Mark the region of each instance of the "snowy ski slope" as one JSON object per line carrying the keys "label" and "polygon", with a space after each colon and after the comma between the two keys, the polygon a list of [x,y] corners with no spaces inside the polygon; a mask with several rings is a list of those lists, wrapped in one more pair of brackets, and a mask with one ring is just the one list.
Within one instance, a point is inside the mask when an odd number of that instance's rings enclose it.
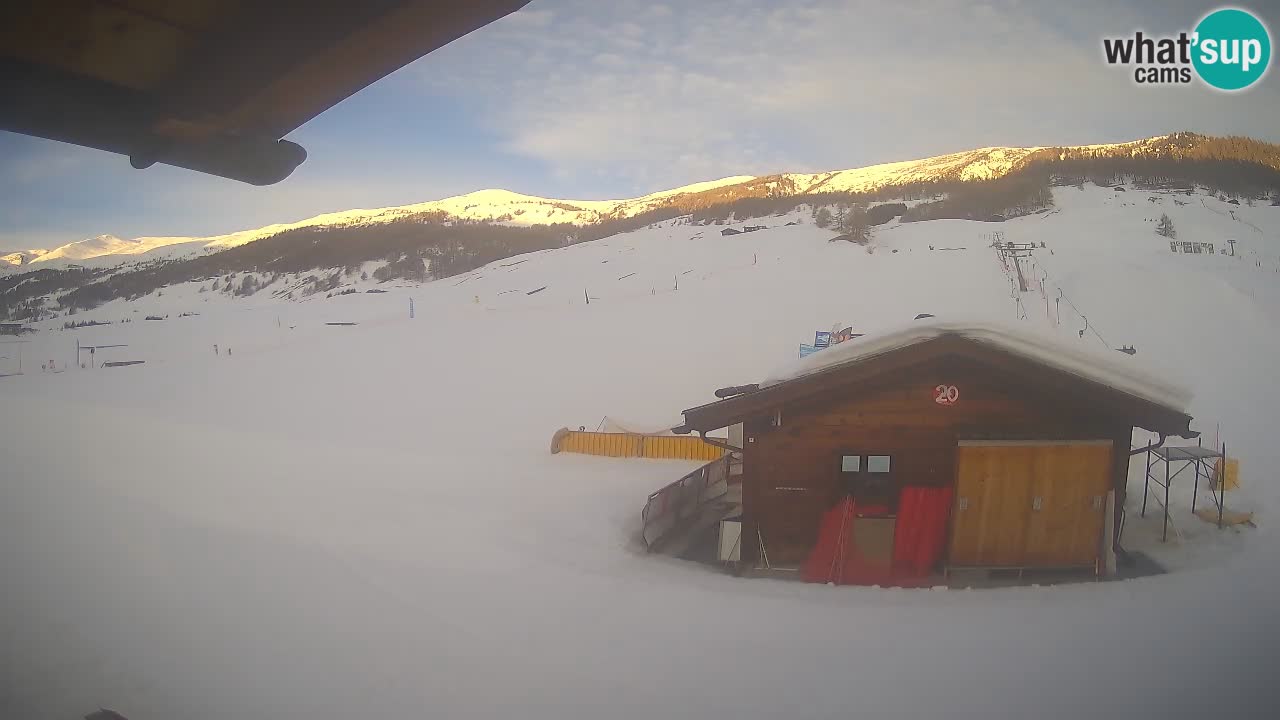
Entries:
{"label": "snowy ski slope", "polygon": [[[997,224],[942,221],[880,227],[868,252],[815,227],[807,212],[747,221],[769,229],[730,237],[675,221],[590,243],[511,258],[445,281],[356,294],[286,303],[265,291],[238,301],[191,284],[70,317],[118,321],[108,326],[38,333],[25,348],[25,375],[0,378],[0,633],[0,716],[74,718],[103,705],[135,718],[672,717],[1083,717],[1210,717],[1276,700],[1277,513],[1280,329],[1280,208],[1091,186],[1055,189],[1057,210]],[[1098,348],[1135,345],[1134,367],[1155,367],[1192,387],[1193,428],[1225,438],[1242,463],[1244,489],[1228,501],[1258,511],[1257,529],[1219,531],[1189,515],[1189,485],[1175,495],[1173,544],[1154,543],[1159,523],[1131,512],[1125,538],[1172,567],[1170,574],[1126,582],[976,591],[887,590],[739,579],[639,551],[638,514],[647,493],[691,470],[690,463],[551,456],[546,445],[557,427],[593,426],[607,414],[649,427],[678,422],[680,410],[712,399],[713,389],[783,373],[815,331],[840,323],[871,334],[922,314],[1023,323]],[[1041,243],[1020,306],[989,243],[997,230],[1009,241]],[[141,367],[40,373],[40,362],[68,363],[80,344],[129,344],[98,359],[146,359]],[[1161,211],[1173,218],[1179,240],[1237,244],[1237,257],[1174,254],[1152,228]],[[1141,467],[1130,479],[1131,496],[1140,495]]]}
{"label": "snowy ski slope", "polygon": [[[757,176],[731,176],[660,191],[636,198],[605,200],[580,200],[537,197],[501,189],[484,189],[448,198],[407,205],[369,209],[355,209],[326,213],[294,222],[280,223],[208,237],[145,237],[122,239],[108,234],[69,243],[53,249],[16,252],[0,249],[0,272],[15,271],[25,263],[65,265],[70,262],[95,267],[112,267],[132,261],[227,249],[290,230],[312,227],[333,227],[387,223],[413,214],[442,212],[454,218],[519,225],[566,223],[585,225],[607,217],[626,218],[663,206],[678,196],[749,183]],[[815,173],[786,173],[776,177],[791,184],[787,192],[804,193],[873,191],[880,188],[947,178],[964,180],[993,179],[1011,172],[1042,147],[986,147],[939,156],[850,169]],[[1165,139],[1165,135],[1125,143],[1079,146],[1072,149],[1091,151],[1137,150]],[[783,189],[776,180],[770,186],[776,190]]]}

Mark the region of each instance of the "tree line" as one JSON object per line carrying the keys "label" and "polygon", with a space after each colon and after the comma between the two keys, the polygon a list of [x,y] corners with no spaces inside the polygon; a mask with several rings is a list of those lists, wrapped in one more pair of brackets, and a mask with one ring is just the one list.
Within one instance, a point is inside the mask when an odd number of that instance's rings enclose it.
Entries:
{"label": "tree line", "polygon": [[[387,263],[373,274],[376,280],[403,279],[417,281],[450,277],[514,255],[598,239],[676,217],[700,225],[789,213],[803,206],[853,208],[848,222],[835,223],[846,233],[877,225],[899,215],[905,222],[947,218],[997,220],[1037,211],[1052,205],[1051,184],[1091,182],[1105,186],[1121,181],[1173,188],[1204,187],[1215,193],[1244,198],[1280,198],[1280,146],[1240,137],[1213,138],[1192,133],[1178,133],[1140,145],[1117,148],[1046,148],[1032,153],[1010,172],[995,179],[963,181],[951,176],[893,185],[866,192],[801,192],[793,180],[781,175],[764,176],[741,184],[673,196],[658,206],[630,217],[609,217],[585,226],[558,224],[521,227],[452,218],[441,212],[409,214],[387,223],[293,229],[220,252],[184,259],[161,260],[128,270],[46,269],[0,277],[0,318],[31,321],[51,312],[40,298],[66,290],[57,303],[63,311],[92,308],[111,299],[140,297],[172,284],[248,272],[277,275],[337,268],[352,270],[368,260]],[[235,288],[236,294],[253,294],[257,280]],[[923,201],[908,207],[903,204],[873,205],[893,200]]]}

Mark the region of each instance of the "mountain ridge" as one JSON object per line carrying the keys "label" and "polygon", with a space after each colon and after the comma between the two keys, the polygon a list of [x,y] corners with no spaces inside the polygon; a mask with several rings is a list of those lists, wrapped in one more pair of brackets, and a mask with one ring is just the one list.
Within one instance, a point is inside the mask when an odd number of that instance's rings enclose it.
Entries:
{"label": "mountain ridge", "polygon": [[[796,188],[787,194],[875,189],[895,182],[918,181],[952,172],[964,179],[989,179],[1006,173],[1020,160],[1044,147],[986,147],[938,156],[815,173],[782,173],[775,176],[738,175],[698,182],[633,198],[598,200],[561,199],[530,195],[501,188],[488,188],[436,200],[377,208],[358,208],[324,213],[293,222],[278,223],[212,236],[143,236],[126,241],[108,233],[38,252],[24,264],[38,264],[60,259],[84,260],[107,256],[136,255],[173,245],[199,242],[209,249],[225,249],[292,229],[383,222],[421,213],[443,212],[453,219],[498,222],[520,225],[566,223],[583,225],[609,218],[629,217],[661,205],[672,198],[773,177]],[[1124,143],[1071,147],[1076,148],[1116,148],[1162,138],[1163,136]],[[104,237],[116,240],[104,251]]]}
{"label": "mountain ridge", "polygon": [[[221,251],[295,229],[374,225],[419,217],[465,222],[486,222],[516,226],[557,225],[585,226],[604,221],[629,218],[703,195],[741,190],[741,196],[763,193],[786,196],[822,193],[868,193],[892,186],[999,179],[1025,168],[1037,159],[1075,159],[1101,157],[1180,157],[1199,143],[1215,140],[1229,141],[1234,138],[1217,138],[1189,133],[1174,133],[1118,143],[1069,146],[990,146],[941,155],[840,170],[811,173],[783,173],[759,176],[739,175],[694,183],[633,198],[598,200],[561,199],[530,195],[500,188],[488,188],[446,198],[396,206],[351,209],[324,213],[292,222],[277,223],[211,236],[144,236],[126,240],[107,234],[45,250],[32,250],[0,257],[0,265],[30,267],[58,260],[112,262],[168,249],[167,254]],[[1280,169],[1280,160],[1270,165]]]}

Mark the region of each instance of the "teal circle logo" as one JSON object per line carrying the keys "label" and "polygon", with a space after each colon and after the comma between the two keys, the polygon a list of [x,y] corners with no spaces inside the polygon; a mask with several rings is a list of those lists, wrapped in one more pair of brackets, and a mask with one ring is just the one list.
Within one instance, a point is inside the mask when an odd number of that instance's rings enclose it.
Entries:
{"label": "teal circle logo", "polygon": [[1266,26],[1250,12],[1234,8],[1223,8],[1206,15],[1196,26],[1192,62],[1201,79],[1214,88],[1227,91],[1241,90],[1254,84],[1267,72],[1271,54],[1271,40]]}

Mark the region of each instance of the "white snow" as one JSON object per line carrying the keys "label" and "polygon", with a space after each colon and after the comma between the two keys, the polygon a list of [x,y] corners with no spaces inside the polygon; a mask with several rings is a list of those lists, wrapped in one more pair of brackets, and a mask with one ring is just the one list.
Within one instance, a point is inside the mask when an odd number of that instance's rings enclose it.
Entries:
{"label": "white snow", "polygon": [[[108,235],[73,242],[27,259],[32,263],[80,261],[92,258],[109,258],[97,266],[118,264],[119,256],[152,253],[161,248],[182,245],[181,253],[230,248],[290,230],[311,227],[335,227],[390,222],[408,215],[441,211],[460,219],[500,222],[520,226],[561,223],[584,225],[609,217],[630,217],[661,206],[672,197],[750,182],[757,177],[741,175],[696,183],[631,199],[599,200],[562,200],[526,195],[502,189],[486,189],[435,201],[373,209],[354,209],[322,214],[295,222],[281,223],[209,237],[143,237],[127,240]],[[1006,174],[1032,153],[1043,148],[989,147],[947,155],[847,170],[807,174],[790,173],[780,176],[794,182],[797,193],[844,191],[869,191],[886,186],[949,177],[965,180],[994,178]],[[1158,137],[1121,144],[1080,146],[1074,149],[1109,150],[1138,146],[1162,139]]]}
{"label": "white snow", "polygon": [[[609,433],[624,433],[655,436],[674,436],[672,429],[680,424],[678,421],[656,424],[635,423],[631,421],[610,416],[605,416],[598,427],[599,431]],[[596,428],[587,428],[591,430]]]}
{"label": "white snow", "polygon": [[46,250],[40,249],[26,249],[24,250],[0,250],[0,271],[18,271],[20,267],[28,263],[47,252]]}
{"label": "white snow", "polygon": [[923,319],[831,346],[774,371],[759,385],[767,387],[815,373],[853,363],[947,335],[955,335],[993,346],[1001,350],[1107,386],[1180,412],[1185,412],[1191,401],[1191,392],[1184,387],[1160,378],[1162,371],[1153,369],[1149,361],[1117,353],[1102,354],[1093,346],[1085,346],[1026,323],[1017,325],[989,320]]}
{"label": "white snow", "polygon": [[[976,180],[1000,177],[1017,168],[1028,157],[1045,147],[987,147],[968,151],[922,159],[881,164],[856,169],[810,174],[787,174],[783,176],[794,181],[800,193],[853,191],[858,192],[872,191],[885,186],[922,182],[943,177],[961,180]],[[1162,136],[1124,143],[1081,146],[1070,148],[1077,150],[1108,151],[1125,148],[1134,148],[1160,140]]]}
{"label": "white snow", "polygon": [[[26,375],[0,378],[0,717],[75,718],[106,705],[135,720],[227,718],[584,717],[1220,717],[1267,717],[1274,706],[1280,540],[1271,517],[1279,509],[1280,423],[1280,210],[1135,191],[1120,193],[1091,187],[1056,189],[1058,211],[997,224],[941,221],[878,227],[870,254],[815,227],[807,213],[750,221],[770,228],[737,236],[671,222],[594,242],[517,257],[423,287],[345,280],[351,288],[390,290],[287,302],[271,297],[296,277],[239,300],[191,283],[46,323],[27,347]],[[910,321],[920,313],[1042,326],[1078,345],[1137,347],[1136,361],[1161,360],[1190,381],[1195,427],[1223,437],[1241,464],[1243,488],[1229,495],[1229,507],[1256,509],[1259,528],[1219,530],[1190,515],[1191,482],[1174,483],[1172,542],[1161,545],[1155,500],[1140,518],[1142,458],[1132,462],[1125,546],[1151,553],[1173,572],[1130,582],[982,591],[908,591],[742,579],[640,552],[635,534],[646,495],[695,468],[694,464],[549,454],[549,438],[559,427],[595,426],[606,414],[649,428],[712,398],[713,389],[763,377],[834,323],[872,331]],[[1046,241],[1028,272],[1037,289],[1015,298],[989,243],[995,229],[1012,242]],[[98,358],[147,360],[137,367],[40,373],[40,362],[71,362],[76,343],[129,345]],[[1173,254],[1152,225],[1163,211],[1187,241],[1237,240],[1237,257]],[[62,331],[63,321],[93,319],[112,325]]]}

